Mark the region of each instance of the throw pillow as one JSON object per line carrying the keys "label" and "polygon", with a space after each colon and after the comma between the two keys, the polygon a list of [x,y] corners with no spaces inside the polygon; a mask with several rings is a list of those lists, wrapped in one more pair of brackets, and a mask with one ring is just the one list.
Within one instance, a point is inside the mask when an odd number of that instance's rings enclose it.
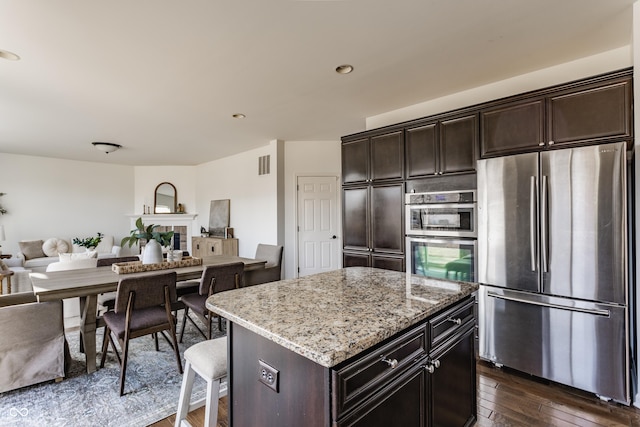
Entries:
{"label": "throw pillow", "polygon": [[42,246],[43,251],[46,256],[51,257],[57,256],[61,253],[65,253],[69,251],[69,246],[67,242],[61,239],[55,238],[51,238],[46,240]]}
{"label": "throw pillow", "polygon": [[94,251],[90,251],[73,253],[63,253],[59,254],[59,258],[60,262],[69,262],[78,260],[83,259],[90,259],[97,258],[97,253],[94,249]]}
{"label": "throw pillow", "polygon": [[18,243],[20,250],[24,256],[26,260],[37,258],[42,258],[46,256],[44,253],[42,248],[43,244],[43,240],[36,240],[34,241],[23,241]]}

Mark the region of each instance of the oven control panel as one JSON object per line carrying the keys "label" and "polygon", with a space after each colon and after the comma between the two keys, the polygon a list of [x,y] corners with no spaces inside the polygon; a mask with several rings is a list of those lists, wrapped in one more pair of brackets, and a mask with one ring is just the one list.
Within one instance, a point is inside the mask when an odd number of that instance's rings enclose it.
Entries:
{"label": "oven control panel", "polygon": [[471,190],[467,191],[438,192],[420,193],[409,193],[405,195],[405,200],[406,204],[424,204],[447,203],[473,203],[475,200],[475,191]]}

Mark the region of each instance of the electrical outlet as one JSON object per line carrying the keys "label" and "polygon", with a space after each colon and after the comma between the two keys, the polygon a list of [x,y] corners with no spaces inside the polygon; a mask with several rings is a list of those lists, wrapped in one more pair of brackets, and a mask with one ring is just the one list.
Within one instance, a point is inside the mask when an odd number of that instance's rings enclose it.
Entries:
{"label": "electrical outlet", "polygon": [[279,380],[279,371],[274,368],[263,361],[259,360],[258,378],[260,382],[261,382],[276,392],[278,392]]}

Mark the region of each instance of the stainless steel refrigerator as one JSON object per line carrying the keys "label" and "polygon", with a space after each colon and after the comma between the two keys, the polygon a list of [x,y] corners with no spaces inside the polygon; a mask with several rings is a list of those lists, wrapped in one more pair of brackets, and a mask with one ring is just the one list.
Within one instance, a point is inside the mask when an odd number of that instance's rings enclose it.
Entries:
{"label": "stainless steel refrigerator", "polygon": [[627,168],[625,143],[618,143],[517,155],[478,161],[478,280],[482,285],[479,292],[479,354],[481,358],[531,374],[594,393],[604,398],[630,404],[629,365],[629,321],[627,263]]}

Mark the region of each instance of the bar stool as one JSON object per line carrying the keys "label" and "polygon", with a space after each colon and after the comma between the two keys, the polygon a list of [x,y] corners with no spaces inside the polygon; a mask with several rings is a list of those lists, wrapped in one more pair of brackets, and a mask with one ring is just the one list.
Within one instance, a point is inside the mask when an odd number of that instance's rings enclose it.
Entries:
{"label": "bar stool", "polygon": [[[184,355],[186,362],[176,416],[175,427],[190,426],[186,418],[188,413],[206,404],[205,417],[205,426],[212,427],[217,426],[218,402],[219,398],[227,395],[227,388],[226,383],[220,383],[227,375],[227,336],[201,342],[194,345],[185,350]],[[196,373],[207,381],[207,396],[191,404],[190,401],[195,374]]]}

